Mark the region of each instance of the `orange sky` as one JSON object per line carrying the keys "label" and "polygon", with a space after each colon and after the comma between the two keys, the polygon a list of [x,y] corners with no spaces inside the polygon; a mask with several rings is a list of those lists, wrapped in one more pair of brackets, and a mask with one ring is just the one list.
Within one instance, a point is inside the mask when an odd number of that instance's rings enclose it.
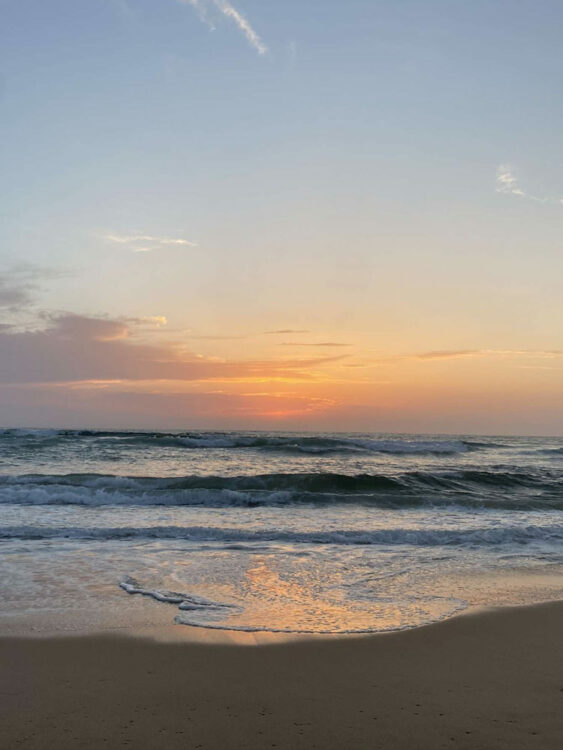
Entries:
{"label": "orange sky", "polygon": [[[0,333],[1,391],[5,413],[22,413],[24,423],[38,425],[175,427],[254,428],[427,432],[537,433],[558,434],[563,403],[561,381],[563,350],[442,350],[405,352],[380,351],[357,344],[343,346],[308,333],[271,332],[253,335],[251,347],[265,349],[261,357],[245,358],[246,344],[239,343],[239,358],[192,352],[193,339],[168,332],[163,320],[115,320],[65,314],[48,318],[39,330],[10,328]],[[221,339],[209,339],[217,351],[221,351]],[[289,336],[296,341],[284,346]]]}

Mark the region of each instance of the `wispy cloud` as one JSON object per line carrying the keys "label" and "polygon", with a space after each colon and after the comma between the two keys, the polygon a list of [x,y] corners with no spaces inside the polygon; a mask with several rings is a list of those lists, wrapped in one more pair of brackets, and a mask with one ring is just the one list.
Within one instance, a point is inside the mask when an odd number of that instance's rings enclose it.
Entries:
{"label": "wispy cloud", "polygon": [[40,282],[50,279],[55,279],[66,275],[53,269],[24,264],[18,264],[5,271],[0,273],[0,309],[7,311],[14,312],[26,307],[32,303]]}
{"label": "wispy cloud", "polygon": [[200,340],[219,341],[223,341],[238,340],[247,339],[248,337],[244,335],[226,335],[214,334],[204,335],[187,333],[185,336],[186,339]]}
{"label": "wispy cloud", "polygon": [[0,309],[15,310],[27,305],[31,302],[30,284],[27,281],[14,278],[10,275],[6,274],[0,277]]}
{"label": "wispy cloud", "polygon": [[208,14],[208,8],[210,4],[207,0],[177,0],[182,4],[187,4],[194,8],[200,21],[206,24],[211,30],[215,30],[215,25],[210,18]]}
{"label": "wispy cloud", "polygon": [[123,235],[112,233],[108,233],[102,237],[108,242],[125,246],[132,252],[140,253],[175,247],[197,247],[198,244],[184,238],[178,238],[160,237],[141,234]]}
{"label": "wispy cloud", "polygon": [[409,355],[405,358],[411,359],[428,360],[451,359],[478,356],[483,354],[480,350],[438,350],[434,351],[425,352]]}
{"label": "wispy cloud", "polygon": [[500,193],[523,196],[526,194],[519,188],[517,180],[513,172],[513,168],[508,165],[501,165],[497,168],[496,183],[496,191]]}
{"label": "wispy cloud", "polygon": [[135,318],[128,318],[127,321],[133,323],[137,325],[146,325],[157,328],[161,328],[167,325],[168,322],[166,317],[161,315],[156,316],[146,316]]}
{"label": "wispy cloud", "polygon": [[234,22],[240,32],[244,35],[248,42],[260,55],[264,55],[268,49],[245,16],[239,11],[227,0],[179,0],[181,3],[190,5],[195,9],[200,20],[208,25],[211,29],[215,28],[213,16],[219,14]]}
{"label": "wispy cloud", "polygon": [[348,343],[338,342],[332,342],[328,341],[326,342],[283,342],[279,344],[279,346],[294,347],[312,347],[329,348],[348,347],[352,345]]}
{"label": "wispy cloud", "polygon": [[550,350],[486,349],[479,349],[477,350],[441,350],[424,352],[407,355],[398,358],[401,359],[435,360],[446,359],[454,359],[472,357],[508,357],[551,358],[563,355],[563,350],[554,349]]}
{"label": "wispy cloud", "polygon": [[527,192],[521,188],[515,173],[515,169],[510,165],[506,164],[502,164],[497,168],[496,179],[496,192],[526,198],[533,201],[541,203],[558,203],[563,204],[563,199],[559,196],[545,196],[541,197]]}
{"label": "wispy cloud", "polygon": [[264,335],[272,335],[283,334],[287,335],[292,334],[305,334],[311,332],[307,329],[279,329],[275,330],[263,331]]}
{"label": "wispy cloud", "polygon": [[225,16],[232,19],[240,30],[245,36],[250,45],[255,48],[260,55],[267,53],[267,48],[244,16],[229,3],[223,0],[214,0],[215,4]]}
{"label": "wispy cloud", "polygon": [[359,366],[364,367],[393,365],[408,361],[430,362],[434,361],[478,358],[485,359],[504,359],[508,360],[515,359],[527,360],[552,359],[563,357],[563,349],[456,349],[450,350],[434,350],[373,357],[364,359],[357,363],[346,363],[347,368]]}

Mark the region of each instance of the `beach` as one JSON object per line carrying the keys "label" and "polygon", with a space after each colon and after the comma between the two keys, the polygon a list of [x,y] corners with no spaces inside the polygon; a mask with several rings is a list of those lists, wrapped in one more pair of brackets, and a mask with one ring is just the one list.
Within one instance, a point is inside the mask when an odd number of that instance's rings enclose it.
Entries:
{"label": "beach", "polygon": [[0,647],[2,652],[0,744],[1,748],[98,748],[102,747],[175,748],[410,748],[555,749],[563,744],[563,650],[561,646],[563,602],[476,612],[407,631],[359,637],[298,639],[288,642],[261,639],[259,635],[240,634],[230,643],[225,633],[219,643],[211,632],[208,639],[190,640],[191,629],[179,625],[155,632],[36,638],[3,638]]}
{"label": "beach", "polygon": [[326,749],[434,750],[455,747],[477,750],[553,749],[563,747],[563,655],[561,441],[549,438],[343,434],[6,430],[0,434],[0,486],[2,565],[0,608],[1,688],[0,749],[155,748],[201,750]]}
{"label": "beach", "polygon": [[0,606],[1,633],[24,636],[30,619],[40,619],[42,631],[100,630],[137,625],[171,625],[246,632],[266,631],[305,634],[368,634],[430,624],[475,607],[531,605],[561,599],[563,523],[561,441],[553,438],[271,432],[161,432],[74,430],[0,430],[0,538],[3,560]]}
{"label": "beach", "polygon": [[3,3],[1,87],[4,182],[0,259],[0,750],[525,750],[563,750],[563,256],[561,249],[563,182],[560,163],[563,2],[334,1],[273,3],[236,0],[7,1]]}

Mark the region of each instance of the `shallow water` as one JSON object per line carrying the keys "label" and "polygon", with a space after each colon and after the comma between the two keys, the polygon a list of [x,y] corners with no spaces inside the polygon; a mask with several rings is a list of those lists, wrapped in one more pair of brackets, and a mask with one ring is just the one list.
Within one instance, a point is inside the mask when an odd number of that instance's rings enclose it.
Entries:
{"label": "shallow water", "polygon": [[186,433],[6,430],[0,433],[0,539],[3,571],[0,615],[93,612],[99,617],[126,619],[134,597],[148,597],[160,619],[164,607],[172,621],[203,627],[294,632],[366,632],[410,627],[446,617],[472,604],[527,603],[561,597],[563,577],[563,439],[535,438],[259,433]]}

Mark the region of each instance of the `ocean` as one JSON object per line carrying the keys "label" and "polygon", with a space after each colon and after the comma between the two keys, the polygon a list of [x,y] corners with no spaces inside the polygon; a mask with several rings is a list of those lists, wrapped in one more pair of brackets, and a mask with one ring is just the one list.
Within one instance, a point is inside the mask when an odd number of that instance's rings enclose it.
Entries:
{"label": "ocean", "polygon": [[32,622],[35,630],[54,618],[62,629],[90,623],[98,627],[125,626],[141,613],[145,623],[173,622],[202,628],[293,633],[365,633],[408,628],[443,619],[470,607],[525,604],[563,597],[563,439],[554,438],[256,432],[177,432],[7,429],[0,432],[0,541],[2,556],[0,623]]}

